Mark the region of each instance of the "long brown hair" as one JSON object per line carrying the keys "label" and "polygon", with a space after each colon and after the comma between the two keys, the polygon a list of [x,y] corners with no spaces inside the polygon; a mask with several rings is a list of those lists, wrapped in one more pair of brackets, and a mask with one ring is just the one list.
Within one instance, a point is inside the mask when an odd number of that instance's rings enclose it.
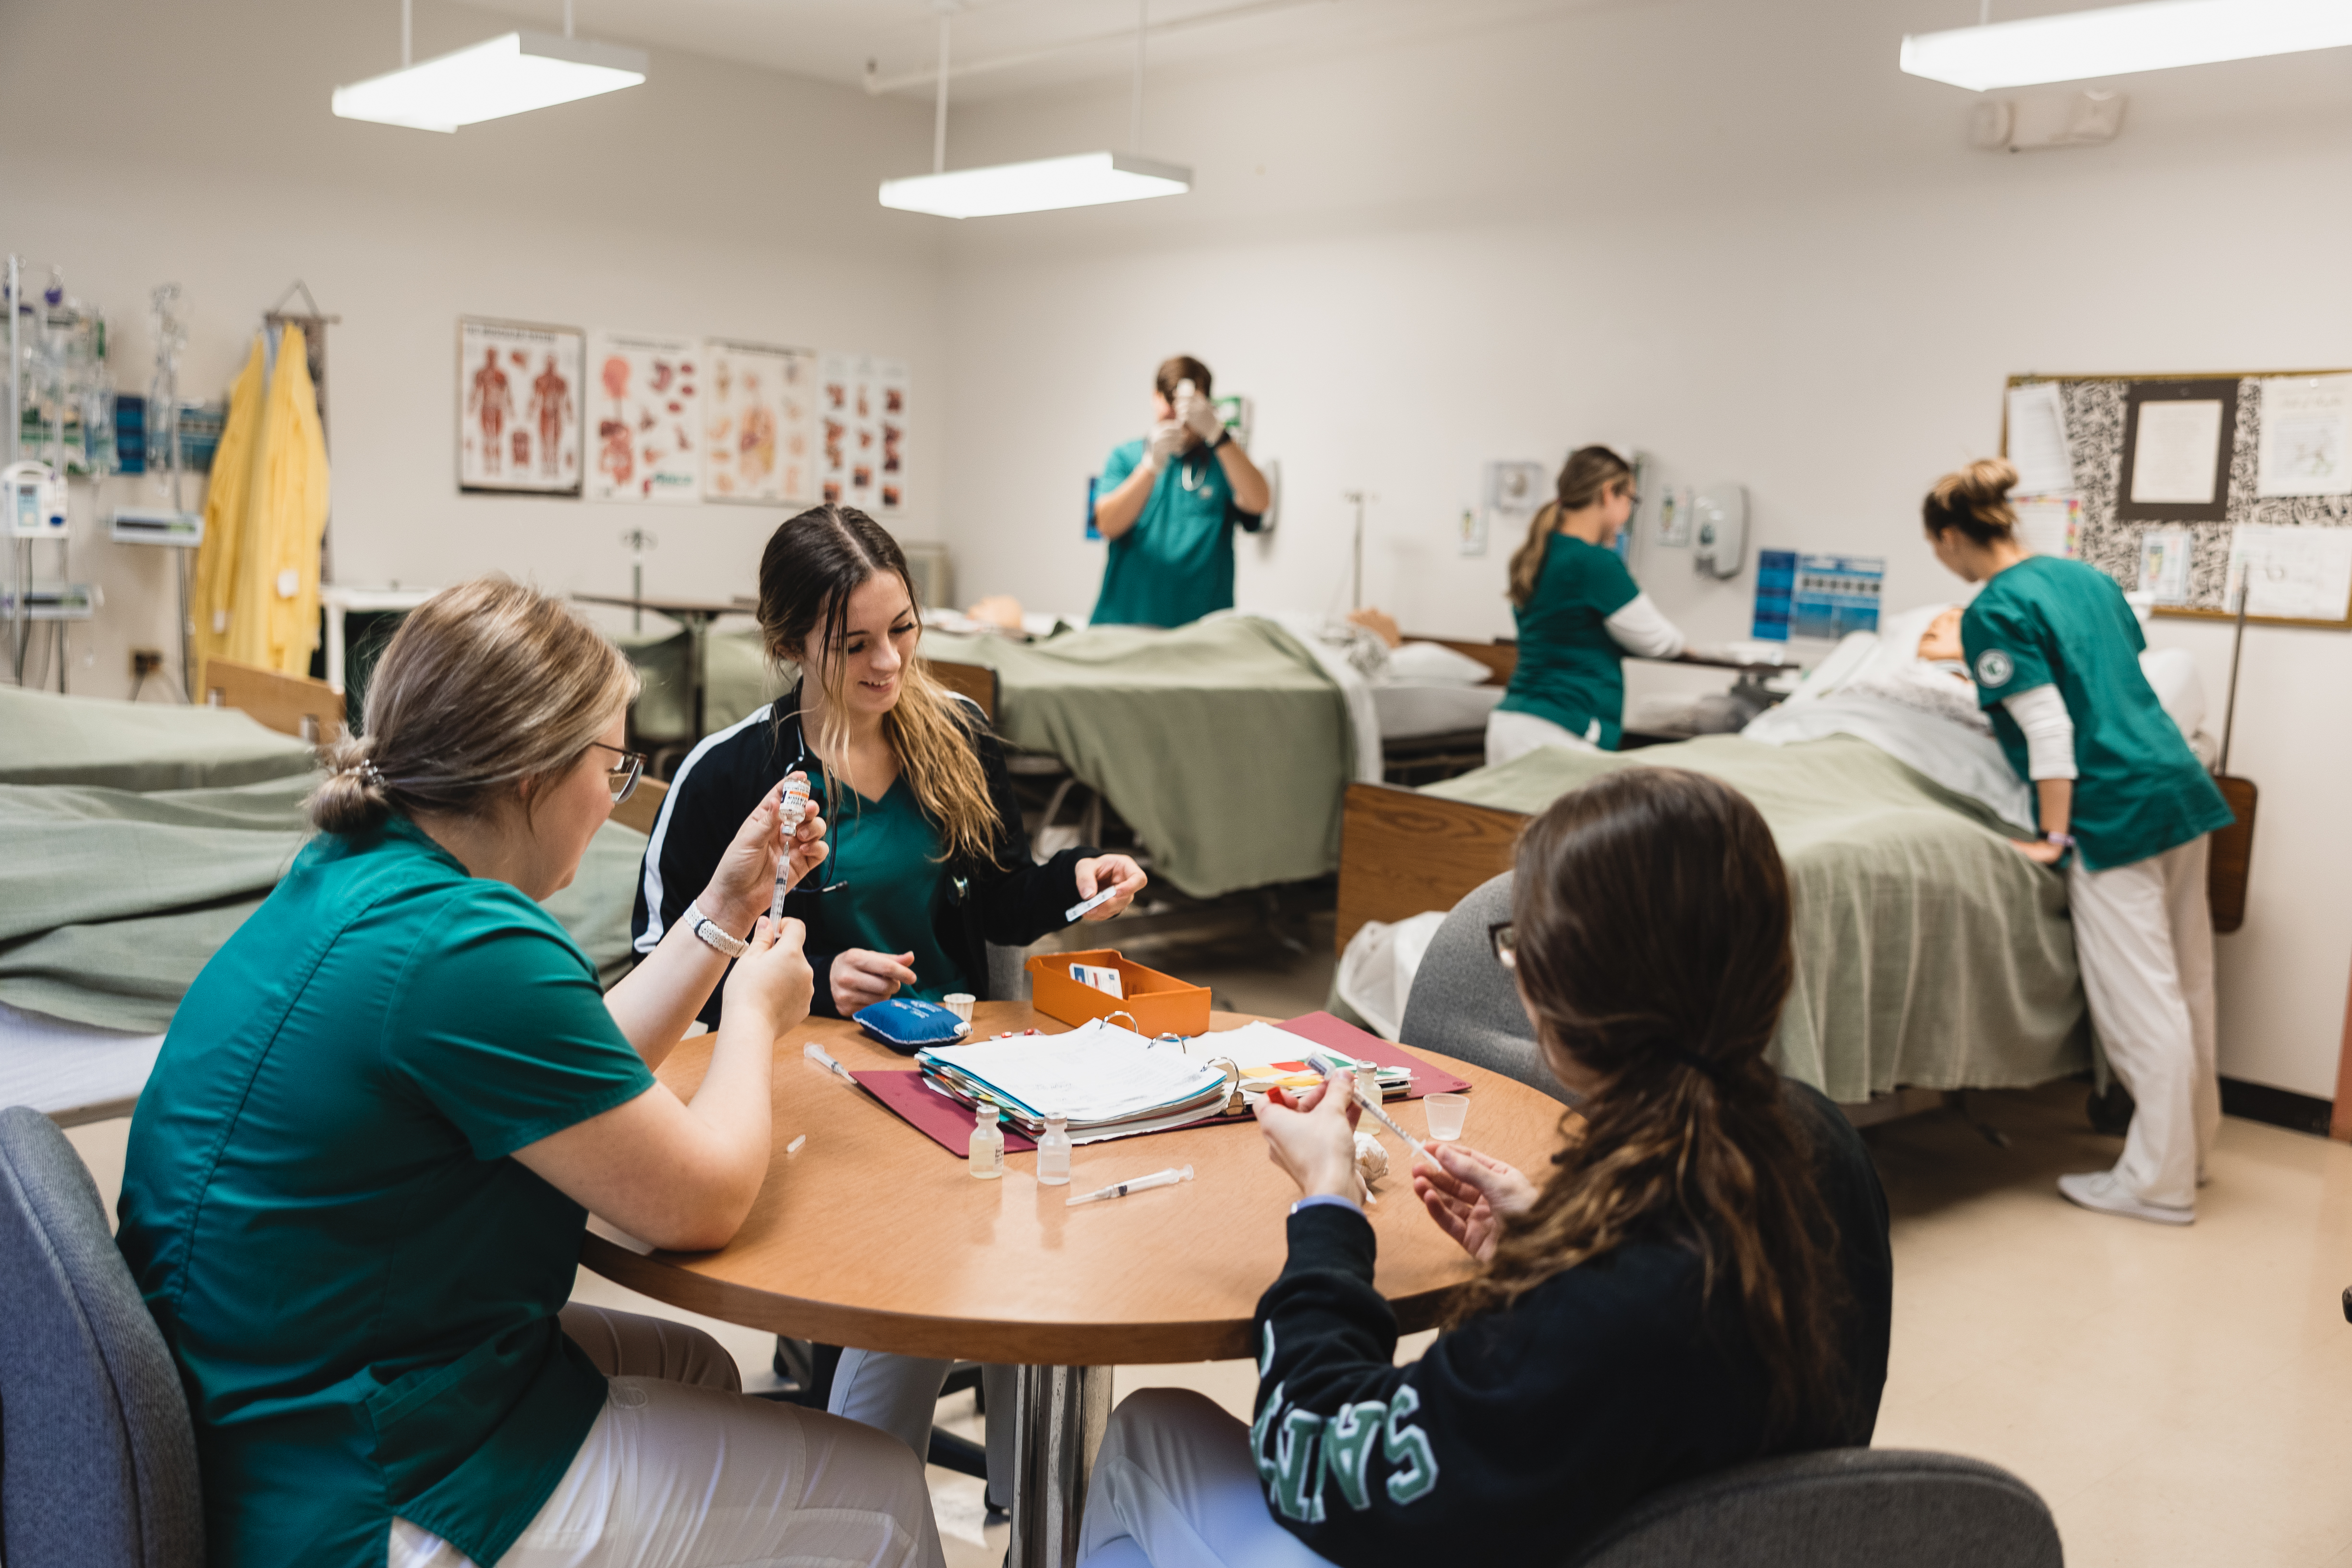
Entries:
{"label": "long brown hair", "polygon": [[1563,513],[1581,510],[1632,484],[1633,468],[1612,448],[1595,445],[1579,448],[1570,455],[1557,479],[1555,499],[1538,509],[1530,523],[1528,537],[1509,558],[1507,595],[1511,603],[1523,608],[1532,598],[1544,560],[1548,540]]}
{"label": "long brown hair", "polygon": [[[803,660],[803,679],[814,679],[824,695],[826,716],[817,750],[839,760],[848,752],[845,638],[850,595],[877,574],[892,574],[906,587],[910,606],[920,608],[903,552],[892,535],[857,509],[824,505],[794,516],[778,527],[765,548],[761,564],[758,616],[768,653],[778,660]],[[945,855],[993,862],[998,817],[972,739],[971,721],[958,711],[954,698],[930,676],[919,651],[903,667],[899,700],[884,719],[884,729],[923,813],[940,829]],[[830,768],[826,770],[827,816],[836,815],[840,790]]]}
{"label": "long brown hair", "polygon": [[1517,982],[1540,1036],[1602,1079],[1582,1109],[1588,1126],[1559,1155],[1533,1207],[1503,1224],[1489,1266],[1458,1295],[1453,1319],[1506,1308],[1546,1279],[1664,1228],[1698,1250],[1709,1300],[1721,1287],[1735,1290],[1745,1328],[1769,1374],[1768,1417],[1774,1436],[1812,1430],[1835,1420],[1842,1281],[1833,1269],[1808,1143],[1781,1105],[1781,1082],[1764,1057],[1793,977],[1790,900],[1785,869],[1765,822],[1746,797],[1718,781],[1681,770],[1644,766],[1618,771],[1559,799],[1524,831],[1512,890]]}
{"label": "long brown hair", "polygon": [[620,651],[558,599],[495,574],[445,589],[404,617],[371,679],[363,712],[363,733],[345,736],[323,752],[329,776],[308,800],[309,817],[320,829],[352,835],[379,826],[393,812],[479,816],[517,793],[525,780],[559,774],[575,764],[637,692],[638,679]]}
{"label": "long brown hair", "polygon": [[1980,458],[1938,479],[1922,502],[1923,521],[1928,533],[1937,537],[1955,527],[1979,547],[2012,538],[2018,516],[2006,497],[2020,478],[2016,469],[2003,458]]}

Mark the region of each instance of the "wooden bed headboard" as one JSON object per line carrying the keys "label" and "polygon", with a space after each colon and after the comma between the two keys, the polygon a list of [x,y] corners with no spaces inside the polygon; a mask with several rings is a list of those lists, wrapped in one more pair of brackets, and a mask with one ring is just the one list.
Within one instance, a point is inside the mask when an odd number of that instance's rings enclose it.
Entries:
{"label": "wooden bed headboard", "polygon": [[999,689],[997,670],[981,665],[926,658],[925,663],[930,674],[950,690],[971,700],[980,707],[984,717],[993,721],[998,702]]}
{"label": "wooden bed headboard", "polygon": [[1485,685],[1507,685],[1516,668],[1517,650],[1516,642],[1508,641],[1476,642],[1405,634],[1405,641],[1431,642],[1486,665],[1491,672]]}
{"label": "wooden bed headboard", "polygon": [[1510,868],[1525,814],[1449,800],[1395,786],[1350,784],[1345,794],[1334,943],[1339,950],[1367,921],[1395,921],[1430,910],[1447,910],[1475,888]]}

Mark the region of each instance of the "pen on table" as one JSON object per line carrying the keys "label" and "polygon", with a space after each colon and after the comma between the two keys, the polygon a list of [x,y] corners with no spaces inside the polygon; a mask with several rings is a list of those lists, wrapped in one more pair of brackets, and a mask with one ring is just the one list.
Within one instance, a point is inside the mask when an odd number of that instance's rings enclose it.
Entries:
{"label": "pen on table", "polygon": [[1065,1206],[1073,1206],[1098,1200],[1120,1197],[1131,1193],[1193,1180],[1193,1167],[1188,1164],[1179,1168],[1171,1168],[1083,1194],[1070,1195]]}

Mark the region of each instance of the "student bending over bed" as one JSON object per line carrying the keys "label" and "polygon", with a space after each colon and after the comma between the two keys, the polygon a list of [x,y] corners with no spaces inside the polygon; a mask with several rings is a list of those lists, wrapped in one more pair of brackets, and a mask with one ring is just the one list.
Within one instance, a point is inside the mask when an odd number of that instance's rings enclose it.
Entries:
{"label": "student bending over bed", "polygon": [[[805,1016],[812,984],[796,922],[763,920],[781,848],[774,789],[760,790],[733,822],[699,898],[715,917],[752,933],[701,1089],[683,1103],[651,1075],[721,975],[719,956],[679,930],[606,995],[593,963],[536,901],[571,883],[592,837],[635,784],[643,759],[620,749],[635,678],[615,649],[554,599],[499,579],[439,593],[404,620],[373,677],[362,736],[337,742],[310,813],[320,832],[187,991],[133,1120],[121,1207],[121,1247],[177,1362],[194,1419],[211,1562],[240,1568],[614,1568],[656,1561],[676,1568],[786,1560],[937,1565],[942,1560],[920,1468],[902,1447],[853,1424],[740,1394],[733,1361],[697,1330],[567,1302],[590,1210],[658,1247],[716,1248],[735,1234],[769,1171],[773,1045]],[[824,823],[811,818],[789,848],[796,867],[821,857]]]}
{"label": "student bending over bed", "polygon": [[[784,910],[805,922],[819,1013],[844,1016],[904,991],[933,1002],[952,992],[989,996],[986,942],[1022,947],[1067,925],[1066,910],[1104,889],[1114,897],[1083,918],[1105,921],[1124,910],[1147,879],[1131,858],[1076,847],[1034,865],[1001,748],[976,707],[939,686],[916,655],[921,627],[903,553],[890,535],[861,511],[824,505],[780,524],[762,554],[758,613],[768,654],[803,671],[792,694],[697,745],[677,772],[650,837],[635,923],[641,952],[694,921],[690,897],[728,848],[728,827],[789,772],[806,770],[833,826],[829,858],[789,894]],[[934,1406],[952,1363],[850,1349],[834,1372],[828,1409],[896,1434],[918,1454],[927,1452]],[[991,1368],[987,1403],[1010,1415],[1011,1379]],[[993,1469],[1009,1459],[1009,1422],[996,1424]],[[721,999],[714,995],[703,1016],[716,1023]]]}
{"label": "student bending over bed", "polygon": [[1260,1386],[1250,1429],[1191,1392],[1145,1391],[1120,1405],[1096,1464],[1082,1532],[1083,1568],[1431,1564],[1464,1561],[1555,1563],[1654,1489],[1770,1454],[1869,1443],[1886,1369],[1892,1280],[1885,1201],[1862,1140],[1821,1094],[1777,1074],[1764,1057],[1793,973],[1788,881],[1769,829],[1751,804],[1722,783],[1676,769],[1616,772],[1559,799],[1528,827],[1517,856],[1512,922],[1494,930],[1496,960],[1512,970],[1549,1069],[1580,1099],[1585,1120],[1539,1181],[1460,1145],[1429,1144],[1445,1171],[1412,1178],[1433,1220],[1484,1265],[1455,1300],[1451,1325],[1414,1364],[1392,1365],[1398,1326],[1374,1283],[1375,1234],[1356,1205],[1352,1096],[1324,1091],[1258,1112],[1272,1159],[1297,1182],[1286,1269],[1259,1301]]}

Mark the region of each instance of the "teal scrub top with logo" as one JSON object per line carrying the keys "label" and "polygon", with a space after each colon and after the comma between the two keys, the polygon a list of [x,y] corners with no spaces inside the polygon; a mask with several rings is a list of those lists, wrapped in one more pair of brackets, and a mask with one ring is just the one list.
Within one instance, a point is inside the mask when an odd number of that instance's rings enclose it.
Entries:
{"label": "teal scrub top with logo", "polygon": [[[1231,532],[1236,525],[1255,532],[1261,520],[1237,507],[1220,459],[1204,447],[1195,446],[1164,468],[1133,527],[1110,542],[1101,591],[1089,621],[1095,625],[1132,624],[1173,627],[1234,606],[1234,559]],[[1143,459],[1144,442],[1135,439],[1114,448],[1106,462],[1099,487],[1106,494],[1126,481]]]}
{"label": "teal scrub top with logo", "polygon": [[967,977],[939,943],[938,927],[950,917],[951,880],[943,864],[941,837],[936,826],[924,815],[903,770],[879,802],[866,799],[843,785],[838,805],[827,806],[828,858],[812,876],[822,879],[808,944],[829,952],[857,947],[888,954],[912,952],[917,983],[897,994],[935,1002],[948,994],[972,990]]}
{"label": "teal scrub top with logo", "polygon": [[2085,868],[2099,870],[2137,863],[2231,823],[2234,816],[2147,683],[2137,657],[2146,645],[2137,617],[2115,581],[2091,565],[2062,558],[2033,555],[1993,575],[1961,617],[1963,649],[2003,751],[2019,776],[2029,779],[2027,745],[2021,729],[2001,704],[2007,697],[2055,684],[2074,728],[2075,779],[2069,828]]}
{"label": "teal scrub top with logo", "polygon": [[1606,630],[1605,619],[1632,602],[1641,592],[1621,558],[1613,552],[1557,531],[1548,537],[1537,583],[1527,605],[1513,608],[1517,632],[1517,661],[1498,710],[1524,712],[1549,721],[1608,750],[1616,750],[1622,736],[1623,650]]}
{"label": "teal scrub top with logo", "polygon": [[121,1247],[182,1372],[198,1446],[211,1562],[220,1568],[382,1568],[395,1514],[444,1537],[477,1563],[494,1565],[553,1491],[605,1402],[606,1383],[556,1321],[572,1286],[587,1215],[582,1207],[507,1155],[640,1095],[655,1081],[606,1009],[593,963],[552,918],[508,883],[478,878],[398,816],[377,833],[314,837],[277,888],[202,970],[179,1008],[133,1119],[121,1205]]}

